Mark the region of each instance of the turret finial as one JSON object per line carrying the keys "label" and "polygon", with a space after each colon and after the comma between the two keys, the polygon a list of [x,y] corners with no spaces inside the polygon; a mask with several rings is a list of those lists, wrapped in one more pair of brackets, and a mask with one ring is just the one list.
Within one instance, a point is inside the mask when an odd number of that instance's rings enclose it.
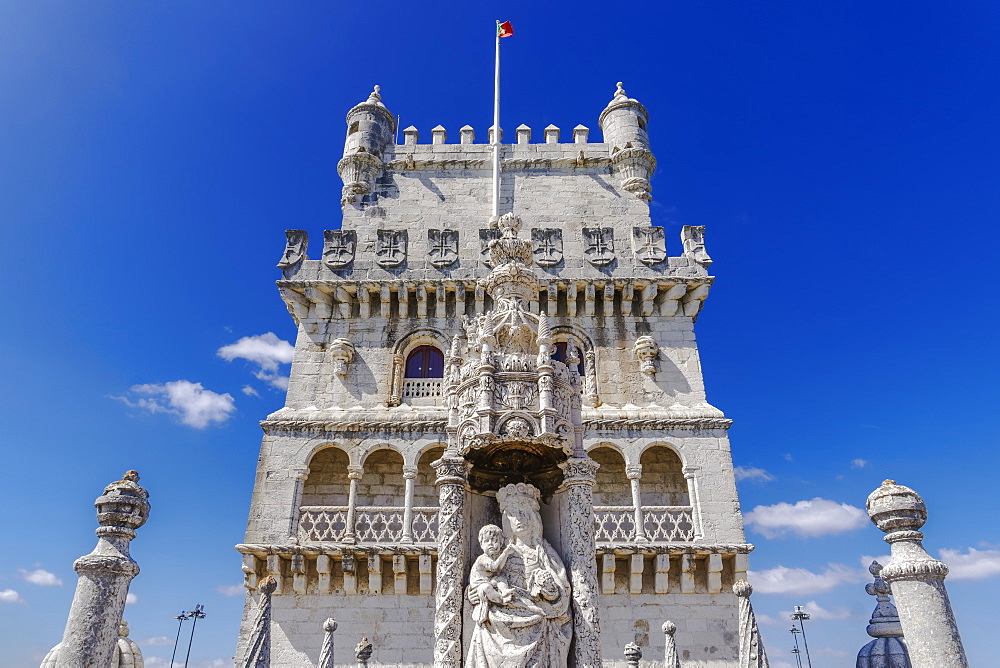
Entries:
{"label": "turret finial", "polygon": [[381,101],[381,96],[380,94],[381,86],[376,84],[374,87],[373,91],[370,95],[368,101],[371,102],[377,102]]}
{"label": "turret finial", "polygon": [[626,93],[623,87],[623,82],[619,81],[616,85],[617,89],[614,95],[615,98],[620,98],[627,97]]}

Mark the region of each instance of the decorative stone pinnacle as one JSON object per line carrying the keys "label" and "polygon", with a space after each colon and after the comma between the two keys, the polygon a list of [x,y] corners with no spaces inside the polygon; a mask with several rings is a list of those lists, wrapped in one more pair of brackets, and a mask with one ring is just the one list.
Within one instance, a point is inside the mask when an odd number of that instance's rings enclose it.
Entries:
{"label": "decorative stone pinnacle", "polygon": [[360,642],[356,645],[355,650],[356,657],[358,661],[367,661],[371,656],[373,652],[373,647],[367,637],[363,637]]}
{"label": "decorative stone pinnacle", "polygon": [[123,621],[119,624],[118,635],[121,638],[127,638],[130,633],[127,622]]}
{"label": "decorative stone pinnacle", "polygon": [[370,102],[377,102],[381,101],[380,86],[376,84],[373,89],[373,92],[370,94],[369,99]]}
{"label": "decorative stone pinnacle", "polygon": [[138,483],[140,479],[139,474],[134,470],[129,470],[125,472],[122,478],[123,481],[128,481]]}
{"label": "decorative stone pinnacle", "polygon": [[661,628],[663,632],[667,635],[673,636],[676,631],[676,625],[672,622],[668,620],[664,622]]}
{"label": "decorative stone pinnacle", "polygon": [[915,491],[892,480],[887,480],[867,498],[866,506],[870,519],[882,531],[886,533],[902,531],[918,531],[926,521],[927,517],[926,507],[921,497]]}
{"label": "decorative stone pinnacle", "polygon": [[620,81],[616,83],[616,91],[614,95],[615,98],[627,98],[626,92],[623,87],[623,82]]}
{"label": "decorative stone pinnacle", "polygon": [[323,630],[328,633],[332,633],[336,631],[338,627],[338,623],[333,617],[326,619],[323,625]]}
{"label": "decorative stone pinnacle", "polygon": [[637,665],[637,663],[642,657],[642,652],[640,647],[635,642],[629,642],[624,649],[624,653],[626,660]]}
{"label": "decorative stone pinnacle", "polygon": [[262,594],[268,596],[273,594],[277,587],[277,583],[274,577],[269,576],[262,581],[257,590]]}
{"label": "decorative stone pinnacle", "polygon": [[746,580],[740,580],[733,584],[733,592],[737,597],[744,598],[748,598],[752,594],[753,588]]}

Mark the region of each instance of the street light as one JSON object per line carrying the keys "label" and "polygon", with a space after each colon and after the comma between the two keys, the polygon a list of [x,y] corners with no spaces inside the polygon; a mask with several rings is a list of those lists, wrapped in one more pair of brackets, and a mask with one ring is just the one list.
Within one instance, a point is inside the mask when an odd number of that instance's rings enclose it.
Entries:
{"label": "street light", "polygon": [[173,617],[179,622],[173,650],[171,660],[169,666],[171,668],[173,667],[179,640],[182,625],[188,618],[187,614],[183,610],[180,615]]}
{"label": "street light", "polygon": [[194,622],[192,626],[192,630],[190,635],[188,647],[184,665],[187,668],[195,630],[198,619],[204,618],[206,616],[203,610],[204,606],[200,604],[197,604],[195,609],[187,614],[189,618],[193,618]]}
{"label": "street light", "polygon": [[808,668],[812,668],[807,639],[804,629],[804,621],[810,619],[810,615],[804,612],[803,606],[795,606],[795,609],[793,613],[790,617],[793,621],[798,621],[803,637],[804,648],[806,653]]}
{"label": "street light", "polygon": [[802,664],[801,659],[800,652],[797,639],[797,635],[802,632],[798,628],[793,625],[789,632],[793,634],[794,642],[794,647],[791,651],[795,656],[797,668],[802,668]]}

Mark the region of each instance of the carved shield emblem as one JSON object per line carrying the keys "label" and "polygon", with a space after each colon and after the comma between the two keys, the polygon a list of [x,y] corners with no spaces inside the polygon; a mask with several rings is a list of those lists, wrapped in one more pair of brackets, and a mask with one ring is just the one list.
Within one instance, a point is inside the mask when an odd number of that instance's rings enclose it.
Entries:
{"label": "carved shield emblem", "polygon": [[489,243],[494,240],[500,238],[502,232],[497,228],[479,229],[481,256],[481,260],[488,266],[492,266],[489,255]]}
{"label": "carved shield emblem", "polygon": [[356,232],[352,230],[325,230],[324,236],[323,263],[331,269],[340,269],[349,265],[354,260],[356,245]]}
{"label": "carved shield emblem", "polygon": [[383,267],[395,267],[400,265],[405,261],[407,252],[407,230],[385,230],[379,229],[377,233],[377,238],[375,251],[377,264]]}
{"label": "carved shield emblem", "polygon": [[546,267],[557,265],[563,260],[563,247],[562,230],[555,228],[533,228],[531,231],[534,259],[539,266]]}
{"label": "carved shield emblem", "polygon": [[588,261],[595,266],[604,266],[610,264],[615,258],[613,228],[605,227],[601,228],[582,228],[585,245],[585,255]]}
{"label": "carved shield emblem", "polygon": [[455,230],[445,229],[430,229],[428,232],[428,243],[429,247],[428,258],[431,264],[437,267],[444,267],[453,264],[458,258],[459,233]]}
{"label": "carved shield emblem", "polygon": [[288,269],[296,265],[306,258],[306,253],[308,245],[308,233],[303,230],[286,230],[286,247],[280,260],[276,267],[283,269]]}
{"label": "carved shield emblem", "polygon": [[667,258],[665,243],[664,228],[657,226],[649,227],[634,227],[632,240],[633,244],[633,250],[637,259],[645,264],[650,265],[662,262]]}

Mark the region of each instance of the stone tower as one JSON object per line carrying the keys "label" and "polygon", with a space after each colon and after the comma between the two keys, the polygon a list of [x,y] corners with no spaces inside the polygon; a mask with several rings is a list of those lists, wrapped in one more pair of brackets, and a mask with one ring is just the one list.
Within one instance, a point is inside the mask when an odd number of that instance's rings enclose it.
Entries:
{"label": "stone tower", "polygon": [[375,647],[369,665],[458,666],[467,664],[476,618],[468,593],[470,567],[481,553],[477,536],[485,524],[511,525],[497,504],[497,492],[516,484],[534,496],[552,571],[565,564],[572,645],[568,665],[626,665],[621,649],[630,642],[649,647],[648,656],[664,655],[663,621],[675,621],[674,641],[687,666],[737,666],[739,615],[733,584],[745,578],[750,547],[745,541],[727,435],[730,421],[706,400],[693,326],[712,283],[701,227],[685,227],[672,257],[661,228],[650,225],[651,176],[656,163],[648,141],[648,112],[619,86],[599,120],[605,142],[591,142],[580,124],[565,143],[554,125],[535,144],[526,125],[501,150],[501,218],[490,222],[491,150],[465,125],[456,144],[439,125],[424,144],[413,127],[403,130],[403,144],[394,144],[395,121],[377,90],[348,113],[344,156],[337,166],[344,183],[342,228],[325,231],[320,258],[308,259],[308,233],[289,229],[277,287],[299,329],[286,406],[267,417],[245,543],[239,545],[248,594],[237,657],[244,656],[254,622],[257,584],[273,576],[271,659],[275,666],[315,666],[323,640],[315,631],[334,613],[344,647],[366,636]]}

